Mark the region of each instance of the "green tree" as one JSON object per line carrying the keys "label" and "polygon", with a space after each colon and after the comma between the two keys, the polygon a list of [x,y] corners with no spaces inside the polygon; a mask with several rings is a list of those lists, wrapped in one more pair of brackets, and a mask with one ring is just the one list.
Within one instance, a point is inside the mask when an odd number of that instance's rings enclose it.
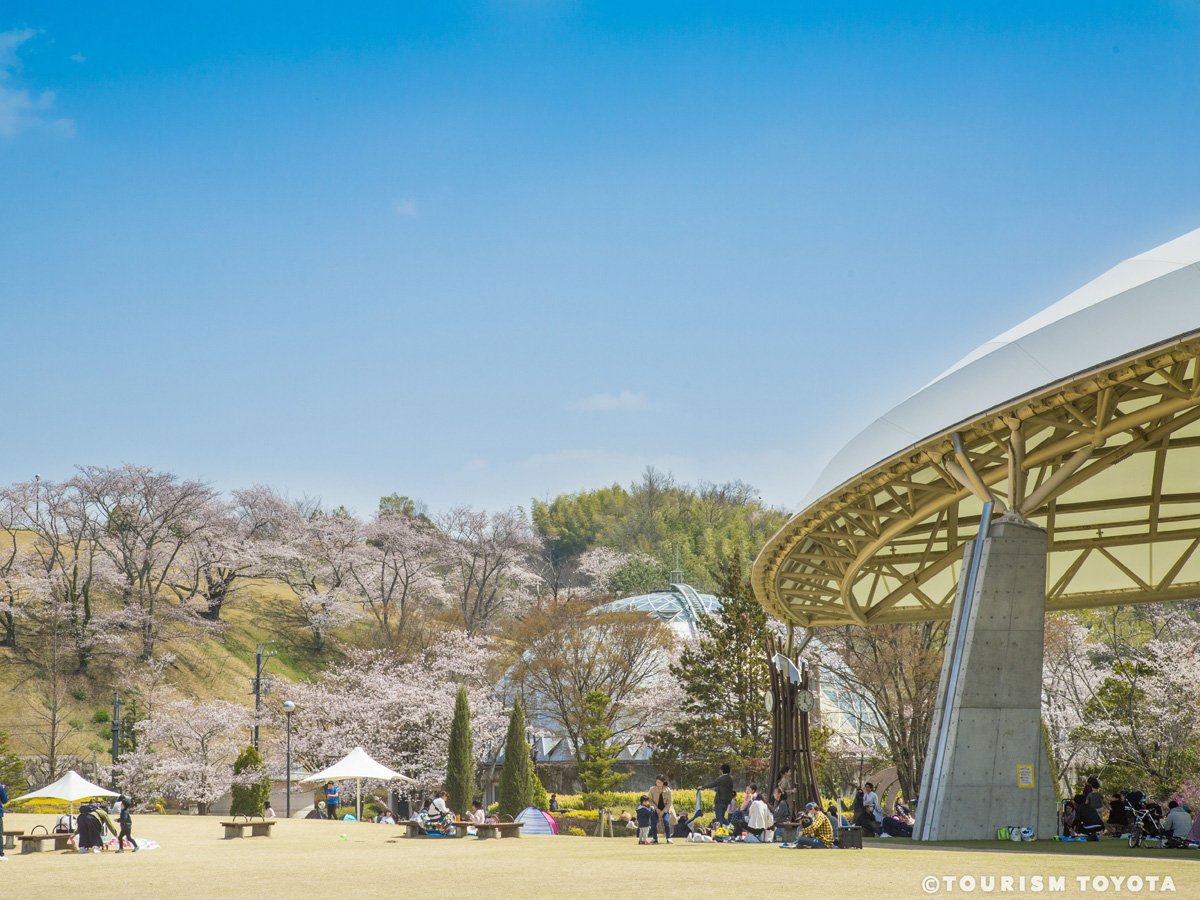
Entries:
{"label": "green tree", "polygon": [[541,780],[537,775],[535,769],[531,766],[531,791],[532,799],[530,804],[540,810],[544,811],[548,811],[549,801],[548,794],[544,785]]}
{"label": "green tree", "polygon": [[618,757],[620,749],[612,739],[614,731],[606,724],[611,718],[612,699],[601,691],[590,691],[585,698],[581,732],[582,740],[581,754],[582,758],[579,769],[585,792],[609,792],[626,780],[628,774],[615,772],[613,767]]}
{"label": "green tree", "polygon": [[232,790],[231,815],[261,815],[270,796],[271,788],[271,779],[265,775],[262,757],[253,746],[247,746],[236,759],[233,770],[235,776],[240,776],[244,773],[249,773],[248,777],[257,772],[263,772],[262,777],[256,780],[242,781],[235,781]]}
{"label": "green tree", "polygon": [[520,700],[515,699],[504,745],[504,759],[499,781],[499,797],[498,808],[500,814],[514,817],[533,803],[533,784],[534,776],[529,747],[526,741],[526,726],[524,713]]}
{"label": "green tree", "polygon": [[20,757],[12,750],[10,738],[6,732],[0,731],[0,783],[5,785],[10,797],[16,797],[26,792],[28,785],[24,770],[24,764]]}
{"label": "green tree", "polygon": [[630,570],[618,593],[626,594],[666,586],[669,569],[677,561],[687,581],[701,590],[715,590],[712,574],[721,559],[737,548],[748,559],[789,518],[785,511],[765,506],[752,486],[736,481],[720,484],[702,482],[694,486],[676,483],[670,474],[649,468],[627,489],[619,485],[559,496],[548,502],[534,500],[531,509],[533,522],[543,539],[548,565],[544,575],[552,584],[554,595],[571,584],[575,563],[581,554],[596,547],[606,547],[626,553],[648,555],[660,565],[662,574]]}
{"label": "green tree", "polygon": [[670,580],[670,575],[665,565],[659,561],[642,553],[631,558],[609,576],[609,589],[614,596],[619,598],[643,594],[658,590],[666,590]]}
{"label": "green tree", "polygon": [[[762,699],[770,679],[764,643],[769,632],[767,615],[753,596],[739,549],[735,547],[713,570],[712,575],[720,601],[716,615],[701,617],[699,643],[682,651],[678,662],[668,668],[685,692],[682,720],[652,735],[651,741],[658,749],[658,757],[680,769],[712,771],[723,761],[750,774],[762,770],[769,753],[770,719]],[[694,736],[703,734],[706,738],[699,743]]]}
{"label": "green tree", "polygon": [[471,802],[475,795],[475,765],[470,723],[470,714],[466,686],[460,686],[457,695],[454,717],[451,724],[449,739],[446,784],[450,808],[455,812],[464,816],[470,811]]}

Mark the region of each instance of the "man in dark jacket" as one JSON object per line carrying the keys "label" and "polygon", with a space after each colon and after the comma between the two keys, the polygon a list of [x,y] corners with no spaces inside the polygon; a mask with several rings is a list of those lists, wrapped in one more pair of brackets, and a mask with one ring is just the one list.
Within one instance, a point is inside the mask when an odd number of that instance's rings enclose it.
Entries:
{"label": "man in dark jacket", "polygon": [[726,813],[735,796],[734,784],[730,774],[730,765],[726,763],[721,766],[721,775],[711,783],[700,786],[702,790],[711,789],[715,791],[714,807],[715,817],[714,821],[723,824],[728,824]]}

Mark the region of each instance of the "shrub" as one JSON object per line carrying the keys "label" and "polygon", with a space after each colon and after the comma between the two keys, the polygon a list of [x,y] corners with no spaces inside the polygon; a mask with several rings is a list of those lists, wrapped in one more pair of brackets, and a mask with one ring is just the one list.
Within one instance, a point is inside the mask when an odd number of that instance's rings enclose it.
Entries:
{"label": "shrub", "polygon": [[540,810],[547,811],[549,806],[549,801],[547,792],[543,784],[531,767],[531,786],[532,800],[531,804]]}
{"label": "shrub", "polygon": [[563,834],[573,836],[587,836],[587,833],[584,829],[577,826],[569,826],[565,829],[560,829],[559,834]]}

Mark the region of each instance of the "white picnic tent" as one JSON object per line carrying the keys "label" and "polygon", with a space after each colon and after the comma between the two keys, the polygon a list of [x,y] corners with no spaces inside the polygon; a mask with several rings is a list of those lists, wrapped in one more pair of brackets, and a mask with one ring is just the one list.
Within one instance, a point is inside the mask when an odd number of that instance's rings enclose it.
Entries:
{"label": "white picnic tent", "polygon": [[413,779],[392,770],[371,758],[362,747],[355,747],[345,758],[331,766],[303,779],[302,782],[318,782],[354,779],[356,784],[356,815],[360,822],[362,818],[361,799],[361,780],[365,778],[388,781],[395,780],[413,782]]}
{"label": "white picnic tent", "polygon": [[116,792],[104,788],[90,782],[78,775],[74,770],[70,770],[67,774],[52,784],[14,799],[13,803],[34,799],[48,799],[66,801],[71,805],[71,814],[74,815],[74,803],[81,800],[100,797],[114,798],[121,796]]}

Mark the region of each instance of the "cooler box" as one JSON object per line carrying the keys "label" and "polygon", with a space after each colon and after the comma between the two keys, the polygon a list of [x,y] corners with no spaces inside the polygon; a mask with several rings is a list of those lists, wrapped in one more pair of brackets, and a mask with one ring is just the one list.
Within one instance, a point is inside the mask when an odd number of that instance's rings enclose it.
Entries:
{"label": "cooler box", "polygon": [[853,848],[859,849],[863,848],[862,837],[863,832],[861,826],[843,826],[838,831],[836,841],[837,846],[844,849]]}

